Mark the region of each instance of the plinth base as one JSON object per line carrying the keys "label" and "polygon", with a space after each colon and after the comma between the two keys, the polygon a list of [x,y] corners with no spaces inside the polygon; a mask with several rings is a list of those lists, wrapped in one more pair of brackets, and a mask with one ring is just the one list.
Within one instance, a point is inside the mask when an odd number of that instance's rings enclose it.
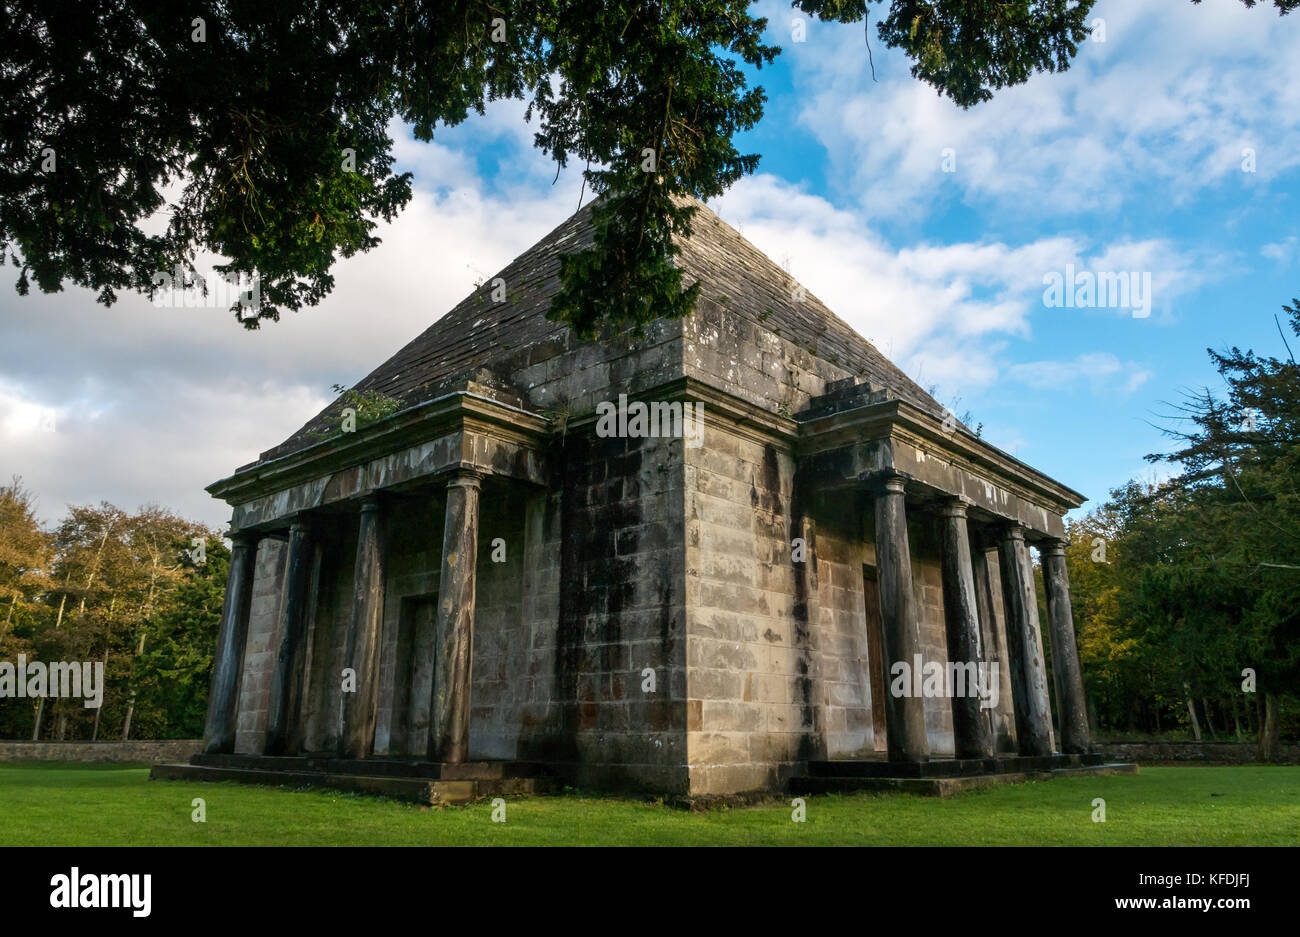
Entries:
{"label": "plinth base", "polygon": [[542,765],[512,761],[486,761],[449,764],[416,760],[381,758],[349,760],[326,755],[281,757],[229,754],[197,754],[189,764],[160,764],[152,766],[150,779],[220,781],[300,788],[320,788],[380,796],[432,806],[464,804],[490,797],[515,794],[545,793],[554,789],[556,781]]}
{"label": "plinth base", "polygon": [[815,761],[808,762],[806,775],[791,779],[790,792],[796,794],[812,794],[859,791],[892,791],[942,797],[1000,784],[1086,775],[1137,775],[1139,766],[1129,763],[1107,763],[1102,755],[1074,755],[1057,754],[1046,756],[1011,756],[987,759],[961,759],[938,757],[922,763],[891,762],[884,759]]}

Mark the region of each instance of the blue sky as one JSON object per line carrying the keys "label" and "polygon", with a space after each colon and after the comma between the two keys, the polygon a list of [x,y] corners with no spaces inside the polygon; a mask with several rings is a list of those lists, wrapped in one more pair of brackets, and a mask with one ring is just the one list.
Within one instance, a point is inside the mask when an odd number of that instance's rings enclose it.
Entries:
{"label": "blue sky", "polygon": [[[909,76],[905,58],[871,38],[877,81],[871,81],[861,27],[806,23],[806,42],[791,42],[791,8],[776,2],[758,5],[783,56],[754,76],[770,97],[763,123],[739,142],[763,157],[758,171],[711,206],[959,415],[969,409],[986,439],[1096,500],[1128,478],[1152,473],[1142,456],[1167,444],[1151,423],[1186,388],[1218,383],[1204,348],[1232,345],[1282,354],[1273,316],[1300,290],[1300,18],[1227,0],[1099,0],[1092,19],[1105,21],[1105,42],[1087,42],[1068,73],[1041,75],[965,112]],[[324,304],[247,335],[220,309],[158,309],[134,296],[105,311],[82,289],[24,299],[0,290],[0,475],[20,474],[41,495],[42,513],[54,518],[67,502],[161,503],[217,525],[230,515],[201,488],[283,439],[326,403],[330,385],[357,380],[572,212],[579,203],[580,177],[572,167],[553,185],[554,167],[536,150],[520,104],[500,101],[487,113],[420,145],[396,127],[398,164],[416,173],[417,197],[373,252],[338,264],[336,292]],[[1079,271],[1150,273],[1154,300],[1149,318],[1116,308],[1049,308],[1043,303],[1044,277],[1071,264]],[[1254,172],[1242,171],[1245,150],[1254,152]]]}

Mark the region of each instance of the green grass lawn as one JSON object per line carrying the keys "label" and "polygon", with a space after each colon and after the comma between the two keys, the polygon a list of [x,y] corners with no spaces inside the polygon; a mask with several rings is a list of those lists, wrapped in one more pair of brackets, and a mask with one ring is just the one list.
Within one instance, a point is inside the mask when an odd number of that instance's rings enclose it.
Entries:
{"label": "green grass lawn", "polygon": [[[808,797],[805,823],[793,823],[788,799],[762,806],[697,813],[633,800],[572,794],[508,799],[505,822],[493,822],[491,804],[436,810],[376,798],[220,783],[149,781],[145,766],[31,762],[0,765],[0,845],[453,845],[457,844],[848,845],[1080,844],[1085,845],[1300,845],[1300,767],[1151,767],[1135,777],[1083,777],[1003,786],[944,800],[897,794]],[[207,823],[193,823],[191,801],[198,796],[206,801]],[[1106,823],[1093,823],[1093,799],[1106,801]]]}

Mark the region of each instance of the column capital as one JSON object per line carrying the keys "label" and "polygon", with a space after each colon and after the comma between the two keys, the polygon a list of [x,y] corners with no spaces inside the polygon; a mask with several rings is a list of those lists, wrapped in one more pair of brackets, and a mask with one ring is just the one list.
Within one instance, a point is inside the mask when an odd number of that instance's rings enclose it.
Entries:
{"label": "column capital", "polygon": [[966,518],[969,507],[974,503],[971,500],[962,496],[954,496],[944,500],[941,504],[941,510],[944,517],[957,517]]}
{"label": "column capital", "polygon": [[373,492],[363,497],[359,508],[362,513],[373,512],[377,512],[380,507],[380,497],[377,492]]}
{"label": "column capital", "polygon": [[448,486],[480,488],[483,480],[483,474],[476,470],[465,468],[458,468],[449,473],[447,484]]}
{"label": "column capital", "polygon": [[307,512],[301,512],[294,515],[291,521],[290,528],[291,535],[295,533],[306,534],[312,531],[312,522]]}
{"label": "column capital", "polygon": [[1026,528],[1022,525],[1018,523],[1013,522],[1002,526],[999,532],[999,536],[1001,540],[1015,540],[1024,541]]}
{"label": "column capital", "polygon": [[908,476],[893,469],[886,469],[870,473],[860,476],[860,480],[865,482],[867,489],[874,494],[903,494]]}
{"label": "column capital", "polygon": [[256,545],[263,535],[261,533],[251,530],[238,530],[232,529],[223,535],[235,546],[251,547]]}
{"label": "column capital", "polygon": [[1061,538],[1049,538],[1042,541],[1037,545],[1041,555],[1048,556],[1064,556],[1066,546],[1069,542]]}

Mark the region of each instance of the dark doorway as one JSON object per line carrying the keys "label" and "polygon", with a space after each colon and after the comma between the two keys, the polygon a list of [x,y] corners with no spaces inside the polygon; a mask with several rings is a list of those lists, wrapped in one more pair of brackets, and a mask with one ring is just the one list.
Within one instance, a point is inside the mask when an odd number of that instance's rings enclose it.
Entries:
{"label": "dark doorway", "polygon": [[394,692],[390,736],[391,753],[422,757],[427,753],[431,697],[434,671],[436,609],[437,593],[402,597],[400,602],[394,680]]}
{"label": "dark doorway", "polygon": [[871,705],[873,729],[873,750],[880,752],[888,751],[887,740],[885,694],[889,685],[885,658],[876,567],[863,565],[863,592],[864,598]]}

